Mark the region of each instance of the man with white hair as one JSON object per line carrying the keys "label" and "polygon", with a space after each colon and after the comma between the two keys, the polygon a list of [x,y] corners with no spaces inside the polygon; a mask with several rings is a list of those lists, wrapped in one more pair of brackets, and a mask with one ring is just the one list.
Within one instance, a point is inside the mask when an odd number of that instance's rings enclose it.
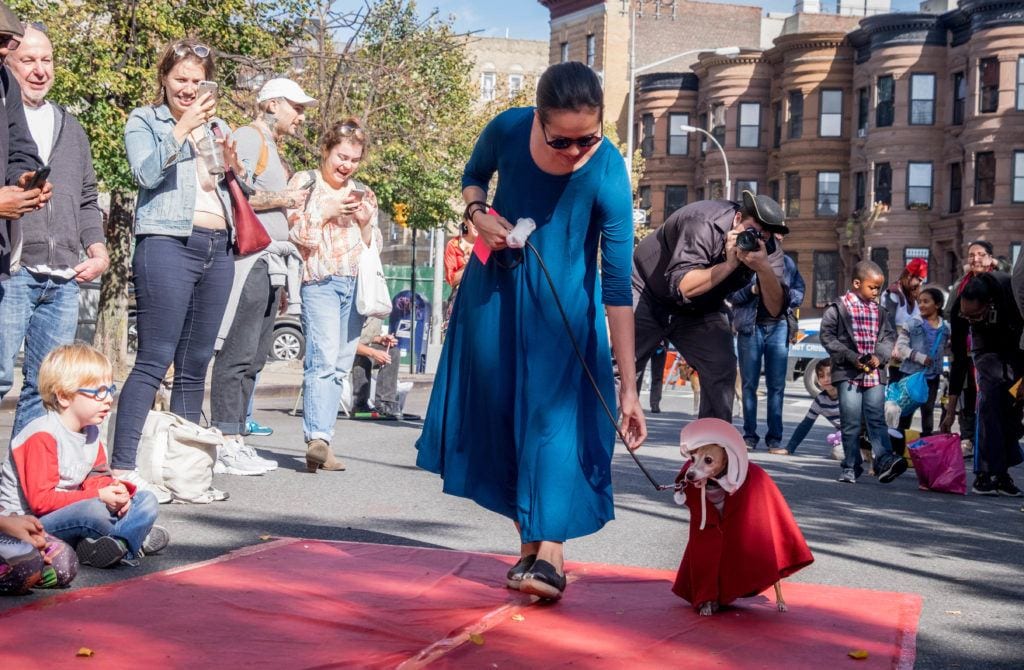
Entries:
{"label": "man with white hair", "polygon": [[[236,256],[234,282],[218,338],[211,387],[211,422],[229,438],[219,454],[217,471],[240,475],[258,475],[277,466],[275,461],[259,458],[242,438],[260,427],[247,419],[247,411],[258,375],[267,360],[273,337],[273,326],[278,310],[281,290],[287,283],[290,267],[295,278],[295,290],[301,260],[296,249],[288,240],[287,209],[304,206],[309,190],[286,190],[289,172],[279,153],[279,142],[298,133],[308,108],[318,104],[295,81],[277,77],[266,82],[257,95],[258,115],[251,124],[233,132],[239,158],[253,181],[256,192],[249,200],[273,242],[266,250],[245,256]],[[297,305],[297,294],[289,303]]]}
{"label": "man with white hair", "polygon": [[[3,281],[3,299],[0,303],[0,399],[11,389],[17,355],[24,341],[23,384],[14,419],[12,437],[34,419],[46,413],[36,386],[37,371],[44,357],[55,347],[74,341],[79,313],[79,285],[97,279],[109,265],[89,140],[77,119],[58,105],[45,99],[54,83],[53,46],[40,24],[25,25],[19,48],[7,56],[6,63],[20,87],[20,94],[29,130],[44,164],[51,166],[49,178],[55,196],[43,209],[33,209],[11,224],[10,278]],[[84,249],[88,257],[81,261],[80,251]]]}

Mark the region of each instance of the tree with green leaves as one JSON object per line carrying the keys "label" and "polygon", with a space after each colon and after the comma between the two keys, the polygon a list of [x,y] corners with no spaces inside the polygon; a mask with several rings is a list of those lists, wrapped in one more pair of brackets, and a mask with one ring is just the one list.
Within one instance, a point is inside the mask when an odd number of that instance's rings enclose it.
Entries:
{"label": "tree with green leaves", "polygon": [[308,3],[304,0],[192,0],[172,3],[164,0],[7,0],[10,7],[22,20],[43,22],[55,48],[55,84],[49,96],[78,116],[90,139],[100,191],[109,192],[110,204],[106,230],[112,266],[103,276],[96,344],[112,359],[119,379],[127,370],[126,350],[129,283],[135,185],[130,173],[124,149],[124,126],[131,109],[154,101],[158,92],[154,66],[163,48],[172,41],[189,35],[208,43],[218,55],[218,79],[228,95],[217,111],[228,120],[242,118],[240,107],[231,104],[234,90],[241,97],[248,93],[245,85],[255,68],[288,59],[288,48],[298,37]]}

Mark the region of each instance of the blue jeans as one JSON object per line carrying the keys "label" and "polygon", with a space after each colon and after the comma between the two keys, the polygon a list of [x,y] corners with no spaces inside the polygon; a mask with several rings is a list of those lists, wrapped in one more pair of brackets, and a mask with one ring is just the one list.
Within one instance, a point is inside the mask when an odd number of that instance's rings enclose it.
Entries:
{"label": "blue jeans", "polygon": [[108,535],[123,540],[129,548],[128,558],[136,558],[146,537],[155,523],[158,513],[158,503],[155,495],[148,491],[137,491],[133,497],[129,511],[122,518],[110,512],[102,501],[97,498],[82,500],[40,517],[40,521],[47,532],[74,546],[80,541],[87,538],[97,538]]}
{"label": "blue jeans", "polygon": [[79,285],[74,279],[66,280],[46,275],[34,275],[22,268],[3,283],[0,302],[0,400],[12,389],[17,357],[23,342],[25,347],[23,370],[24,379],[14,419],[12,437],[31,421],[46,413],[36,386],[38,371],[43,358],[56,347],[73,341],[77,330]]}
{"label": "blue jeans", "polygon": [[303,384],[303,427],[306,441],[321,439],[328,441],[332,439],[340,403],[343,382],[352,369],[357,344],[362,328],[363,318],[354,308],[356,277],[333,276],[327,279],[303,284],[301,288],[302,309],[301,319],[306,341]]}
{"label": "blue jeans", "polygon": [[759,439],[757,432],[757,390],[760,380],[763,358],[767,395],[767,432],[765,440],[769,447],[777,447],[781,443],[783,430],[782,412],[786,378],[788,350],[788,329],[786,320],[782,319],[771,323],[754,325],[751,334],[739,334],[737,338],[738,359],[742,384],[743,428],[744,438],[756,444]]}
{"label": "blue jeans", "polygon": [[226,231],[196,228],[188,238],[153,235],[142,236],[136,246],[133,262],[137,307],[138,349],[135,364],[119,396],[114,442],[111,457],[111,467],[120,470],[134,470],[139,438],[148,413],[154,402],[158,386],[173,361],[174,376],[170,411],[194,423],[199,423],[204,398],[206,374],[230,292],[234,273],[233,256]]}
{"label": "blue jeans", "polygon": [[862,429],[862,419],[866,425],[868,437],[876,464],[876,471],[886,463],[894,455],[884,416],[885,385],[880,384],[867,388],[845,381],[838,384],[842,440],[844,451],[844,458],[841,464],[842,469],[853,469],[858,477],[862,471],[863,459],[860,452],[860,436]]}

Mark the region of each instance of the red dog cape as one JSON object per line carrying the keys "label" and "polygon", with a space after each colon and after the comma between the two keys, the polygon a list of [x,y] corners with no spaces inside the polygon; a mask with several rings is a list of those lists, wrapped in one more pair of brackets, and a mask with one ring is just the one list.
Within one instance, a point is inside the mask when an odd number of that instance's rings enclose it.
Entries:
{"label": "red dog cape", "polygon": [[[690,602],[696,608],[708,600],[724,605],[738,598],[756,596],[779,580],[792,574],[813,562],[813,557],[784,498],[768,474],[756,464],[747,463],[746,448],[738,431],[726,422],[712,419],[702,419],[688,425],[682,435],[682,448],[684,455],[704,444],[718,444],[727,450],[730,460],[729,469],[734,477],[724,476],[721,480],[732,480],[739,471],[746,470],[743,481],[723,481],[725,490],[736,486],[726,498],[722,514],[703,500],[703,490],[693,486],[685,487],[685,502],[691,514],[689,540],[673,588],[674,593]],[[731,431],[708,424],[696,427],[701,421],[725,424]],[[706,515],[704,528],[699,527],[702,514]]]}

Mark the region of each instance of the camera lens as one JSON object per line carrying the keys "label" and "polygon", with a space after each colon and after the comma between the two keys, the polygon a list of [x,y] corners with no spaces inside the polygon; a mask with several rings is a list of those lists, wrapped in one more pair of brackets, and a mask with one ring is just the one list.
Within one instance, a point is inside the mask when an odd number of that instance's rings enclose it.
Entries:
{"label": "camera lens", "polygon": [[758,241],[760,237],[759,232],[751,228],[742,231],[737,235],[736,242],[736,246],[740,249],[747,252],[756,251],[759,247]]}

